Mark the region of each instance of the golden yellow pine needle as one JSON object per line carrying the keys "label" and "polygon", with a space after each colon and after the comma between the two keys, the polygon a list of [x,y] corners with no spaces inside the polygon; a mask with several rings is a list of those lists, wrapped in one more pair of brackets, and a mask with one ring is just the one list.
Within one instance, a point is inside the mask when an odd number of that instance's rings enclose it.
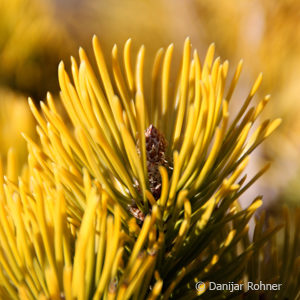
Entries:
{"label": "golden yellow pine needle", "polygon": [[[245,169],[252,151],[279,126],[281,119],[263,121],[250,136],[253,125],[269,100],[269,96],[264,97],[258,104],[248,108],[261,83],[262,75],[258,76],[241,108],[230,123],[228,104],[241,73],[242,60],[238,65],[231,81],[227,82],[229,63],[218,58],[214,60],[215,44],[210,45],[203,64],[196,50],[192,51],[189,38],[185,40],[181,68],[173,85],[172,62],[174,44],[170,45],[165,52],[161,49],[157,52],[151,75],[144,71],[145,47],[140,47],[132,68],[131,39],[125,43],[122,59],[119,63],[117,45],[112,48],[112,77],[105,59],[98,38],[93,36],[93,48],[100,77],[100,82],[84,49],[79,50],[79,63],[71,57],[71,77],[60,62],[58,72],[61,100],[72,124],[66,122],[50,93],[39,111],[29,98],[29,105],[38,124],[37,131],[40,141],[36,142],[24,133],[29,152],[27,169],[18,177],[16,157],[13,152],[9,152],[5,176],[0,165],[0,195],[0,294],[15,299],[64,299],[68,300],[107,299],[172,299],[197,296],[194,286],[197,277],[217,278],[224,274],[224,280],[230,281],[235,275],[241,282],[242,276],[255,274],[254,264],[249,270],[248,261],[268,239],[278,228],[273,226],[264,233],[260,222],[252,242],[248,238],[248,221],[262,203],[259,197],[249,206],[242,210],[238,203],[238,197],[266,171],[267,165],[246,182]],[[150,79],[151,95],[144,84]],[[291,256],[296,260],[294,251]]]}

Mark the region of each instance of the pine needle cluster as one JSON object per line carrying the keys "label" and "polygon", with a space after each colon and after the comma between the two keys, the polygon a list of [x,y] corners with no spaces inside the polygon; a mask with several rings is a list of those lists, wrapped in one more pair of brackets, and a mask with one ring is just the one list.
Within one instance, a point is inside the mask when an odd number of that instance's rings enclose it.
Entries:
{"label": "pine needle cluster", "polygon": [[[268,163],[253,178],[247,179],[245,172],[251,154],[258,145],[273,132],[280,123],[279,119],[263,121],[253,128],[270,97],[266,96],[254,106],[250,104],[262,80],[262,74],[258,76],[236,116],[229,118],[228,106],[241,72],[242,62],[238,64],[232,79],[228,80],[229,63],[214,58],[215,45],[210,46],[202,64],[196,50],[192,52],[189,38],[185,41],[181,65],[176,82],[171,81],[173,44],[157,52],[150,77],[151,91],[145,93],[143,71],[145,48],[141,46],[133,68],[131,53],[131,39],[125,43],[121,65],[116,45],[112,50],[112,70],[108,71],[98,38],[93,37],[93,48],[97,67],[95,71],[84,50],[79,50],[79,64],[71,57],[71,76],[66,72],[63,62],[59,66],[60,95],[69,119],[62,118],[50,93],[39,111],[30,98],[29,104],[38,124],[39,144],[24,134],[28,147],[28,162],[21,175],[17,175],[13,151],[8,157],[8,170],[6,176],[0,176],[0,291],[1,299],[58,299],[119,299],[224,299],[235,296],[260,297],[257,293],[200,290],[195,289],[196,282],[238,282],[263,280],[284,281],[284,290],[268,299],[281,299],[289,293],[294,299],[299,291],[299,270],[293,264],[299,265],[296,248],[299,243],[299,235],[297,230],[291,251],[287,228],[284,254],[290,251],[288,267],[277,278],[271,278],[263,270],[269,259],[277,259],[279,271],[286,261],[273,255],[276,248],[271,241],[274,234],[281,226],[272,224],[265,230],[263,218],[257,220],[253,238],[249,236],[249,221],[262,202],[261,197],[255,198],[250,206],[241,209],[238,199],[268,168]],[[286,275],[292,271],[292,280]],[[262,249],[273,249],[265,253]]]}

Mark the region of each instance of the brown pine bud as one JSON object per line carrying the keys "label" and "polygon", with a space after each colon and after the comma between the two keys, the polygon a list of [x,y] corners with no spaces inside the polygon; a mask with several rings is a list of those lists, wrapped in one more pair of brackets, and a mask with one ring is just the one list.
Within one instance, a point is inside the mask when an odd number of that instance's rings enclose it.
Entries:
{"label": "brown pine bud", "polygon": [[161,176],[159,170],[159,166],[163,166],[168,167],[168,162],[166,158],[167,141],[161,132],[151,124],[145,131],[146,152],[147,160],[147,167],[149,184],[150,190],[156,200],[158,200],[160,196],[161,192]]}
{"label": "brown pine bud", "polygon": [[[169,168],[169,164],[166,158],[167,141],[162,133],[155,127],[151,124],[145,131],[146,155],[147,163],[147,167],[149,186],[151,192],[156,200],[160,199],[162,182],[161,176],[159,170],[159,166],[163,166]],[[134,202],[133,204],[128,206],[131,213],[137,220],[144,221],[144,214],[138,208]],[[137,141],[137,151],[139,155],[141,154],[139,141]],[[140,191],[138,181],[134,184],[138,191]]]}

